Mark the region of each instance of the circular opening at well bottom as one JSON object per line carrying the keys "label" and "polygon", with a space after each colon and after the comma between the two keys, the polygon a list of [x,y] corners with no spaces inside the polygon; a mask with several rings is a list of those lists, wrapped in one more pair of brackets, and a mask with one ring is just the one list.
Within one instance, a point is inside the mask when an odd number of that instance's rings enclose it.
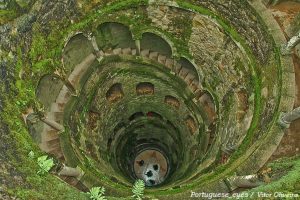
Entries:
{"label": "circular opening at well bottom", "polygon": [[134,173],[137,178],[140,179],[144,180],[146,186],[154,186],[159,184],[163,182],[167,176],[169,170],[168,161],[164,154],[159,151],[160,150],[152,149],[147,149],[137,154],[134,161]]}

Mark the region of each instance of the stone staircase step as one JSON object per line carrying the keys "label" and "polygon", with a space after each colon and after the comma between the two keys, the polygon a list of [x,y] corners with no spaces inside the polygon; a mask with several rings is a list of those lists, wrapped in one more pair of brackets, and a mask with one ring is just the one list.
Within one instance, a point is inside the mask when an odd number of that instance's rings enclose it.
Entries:
{"label": "stone staircase step", "polygon": [[46,131],[46,136],[49,140],[53,140],[59,138],[59,136],[58,131],[57,131],[53,129],[51,130]]}
{"label": "stone staircase step", "polygon": [[60,140],[58,137],[57,139],[51,140],[46,141],[47,146],[51,149],[54,148],[60,148]]}
{"label": "stone staircase step", "polygon": [[144,57],[149,57],[150,51],[149,49],[146,49],[141,51],[141,56]]}
{"label": "stone staircase step", "polygon": [[172,59],[167,58],[165,64],[166,67],[170,69],[172,69],[172,68],[174,64],[174,60]]}
{"label": "stone staircase step", "polygon": [[116,48],[118,49],[114,49],[113,52],[114,55],[118,55],[122,54],[122,49],[120,48]]}
{"label": "stone staircase step", "polygon": [[56,122],[62,124],[63,123],[64,113],[62,112],[52,112],[52,114]]}
{"label": "stone staircase step", "polygon": [[77,178],[71,177],[66,177],[65,181],[69,183],[70,185],[75,186],[78,184],[79,180],[75,179]]}
{"label": "stone staircase step", "polygon": [[214,104],[213,103],[210,98],[211,98],[210,96],[205,93],[198,99],[199,104],[200,103],[204,110],[206,112],[210,123],[212,123],[216,117],[216,113]]}
{"label": "stone staircase step", "polygon": [[188,73],[185,78],[184,81],[190,86],[192,82],[195,78],[194,74],[190,73]]}
{"label": "stone staircase step", "polygon": [[152,52],[149,54],[149,58],[153,60],[157,61],[158,56],[158,52]]}
{"label": "stone staircase step", "polygon": [[198,88],[194,93],[195,93],[195,98],[198,102],[199,100],[203,94],[204,94],[202,90]]}
{"label": "stone staircase step", "polygon": [[42,142],[45,144],[42,144],[46,147],[48,148],[46,149],[53,150],[59,148],[60,148],[60,139],[59,138],[55,139]]}
{"label": "stone staircase step", "polygon": [[79,82],[81,78],[83,75],[96,59],[96,56],[92,53],[86,57],[81,63],[77,64],[72,72],[69,76],[68,79],[71,84],[72,84],[75,89],[78,87],[79,87]]}
{"label": "stone staircase step", "polygon": [[131,55],[135,55],[133,56],[137,55],[137,50],[136,49],[132,49],[131,51]]}
{"label": "stone staircase step", "polygon": [[198,100],[200,103],[205,104],[207,103],[209,97],[208,96],[205,92]]}
{"label": "stone staircase step", "polygon": [[167,57],[165,56],[160,54],[158,57],[158,62],[161,64],[165,64],[166,62]]}
{"label": "stone staircase step", "polygon": [[96,56],[99,57],[103,57],[105,54],[102,50],[97,52],[96,51]]}
{"label": "stone staircase step", "polygon": [[199,87],[199,80],[198,82],[195,78],[191,83],[190,86],[191,90],[195,93]]}
{"label": "stone staircase step", "polygon": [[56,100],[56,102],[61,109],[63,110],[66,102],[68,102],[71,96],[71,93],[68,88],[64,85],[58,96]]}
{"label": "stone staircase step", "polygon": [[179,76],[183,79],[185,79],[185,78],[189,72],[190,71],[186,68],[184,67],[183,66],[179,72]]}
{"label": "stone staircase step", "polygon": [[175,65],[174,70],[177,75],[180,71],[182,67],[181,64],[180,64],[175,61],[174,67]]}
{"label": "stone staircase step", "polygon": [[55,155],[55,157],[61,160],[62,159],[64,159],[64,156],[62,151],[61,148],[55,148],[57,149],[53,149],[47,152],[47,153]]}
{"label": "stone staircase step", "polygon": [[127,55],[132,55],[132,51],[131,48],[124,48],[126,49],[122,49],[122,54]]}
{"label": "stone staircase step", "polygon": [[54,102],[54,103],[51,104],[50,111],[53,112],[63,112],[63,108],[62,108],[60,104],[59,106],[59,104]]}

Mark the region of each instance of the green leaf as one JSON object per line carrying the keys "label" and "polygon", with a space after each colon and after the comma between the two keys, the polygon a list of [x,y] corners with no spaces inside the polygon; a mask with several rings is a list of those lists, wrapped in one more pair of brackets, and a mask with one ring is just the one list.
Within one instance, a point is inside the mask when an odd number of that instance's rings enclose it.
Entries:
{"label": "green leaf", "polygon": [[42,156],[37,159],[39,167],[40,167],[39,171],[37,173],[41,175],[42,175],[50,171],[50,170],[54,165],[53,159],[52,158],[48,159],[47,160],[48,156],[46,155],[44,156]]}
{"label": "green leaf", "polygon": [[31,151],[28,153],[28,157],[32,159],[33,159],[35,155],[33,151]]}
{"label": "green leaf", "polygon": [[140,179],[137,179],[135,183],[132,190],[133,194],[133,196],[131,196],[137,200],[142,200],[143,194],[144,196],[145,185],[144,181]]}
{"label": "green leaf", "polygon": [[93,200],[106,200],[105,195],[104,197],[105,189],[104,187],[94,187],[90,189],[90,192],[86,193],[90,195],[90,199]]}

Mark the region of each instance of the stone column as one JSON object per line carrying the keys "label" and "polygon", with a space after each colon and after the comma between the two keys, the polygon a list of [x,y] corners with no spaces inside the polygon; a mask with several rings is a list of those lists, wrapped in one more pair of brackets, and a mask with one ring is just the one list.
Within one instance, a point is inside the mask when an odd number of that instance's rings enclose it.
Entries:
{"label": "stone column", "polygon": [[263,184],[264,184],[264,182],[260,180],[257,174],[252,174],[254,175],[236,176],[234,176],[227,178],[224,180],[226,184],[229,188],[232,191],[238,188],[252,188],[257,187]]}
{"label": "stone column", "polygon": [[141,51],[140,46],[140,40],[135,40],[135,43],[138,57],[140,54],[140,49]]}
{"label": "stone column", "polygon": [[48,125],[49,126],[55,129],[55,130],[63,132],[64,130],[64,126],[54,121],[47,118],[41,118],[41,121]]}
{"label": "stone column", "polygon": [[281,52],[283,55],[287,55],[291,53],[292,49],[298,44],[300,43],[300,30],[295,37],[294,35],[287,43],[287,44],[282,47]]}
{"label": "stone column", "polygon": [[68,79],[64,78],[62,79],[61,79],[64,83],[65,87],[66,86],[73,96],[77,96],[78,92],[77,91]]}
{"label": "stone column", "polygon": [[93,47],[96,52],[99,52],[100,51],[97,43],[96,40],[95,36],[92,36],[90,39]]}
{"label": "stone column", "polygon": [[77,96],[77,92],[73,85],[72,84],[68,79],[66,76],[67,76],[65,72],[65,71],[62,70],[60,71],[57,69],[54,73],[53,75],[60,80],[61,80],[71,93],[73,96]]}
{"label": "stone column", "polygon": [[289,127],[290,123],[291,123],[296,120],[300,118],[300,107],[298,107],[296,108],[290,112],[286,113],[281,113],[280,117],[279,118],[278,122],[282,127],[287,128]]}
{"label": "stone column", "polygon": [[58,173],[58,175],[67,176],[75,177],[76,178],[80,178],[83,174],[84,173],[79,167],[75,168],[69,167],[65,165],[63,165],[63,167]]}

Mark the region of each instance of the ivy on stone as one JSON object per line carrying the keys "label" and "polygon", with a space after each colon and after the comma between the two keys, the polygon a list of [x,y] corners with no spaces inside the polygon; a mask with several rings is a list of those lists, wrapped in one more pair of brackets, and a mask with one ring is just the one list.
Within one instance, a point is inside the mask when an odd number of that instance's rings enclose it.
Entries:
{"label": "ivy on stone", "polygon": [[43,175],[50,171],[50,170],[54,165],[54,163],[53,158],[49,158],[49,160],[47,155],[43,156],[42,156],[37,159],[38,164],[40,168],[37,173],[37,174],[42,175]]}

